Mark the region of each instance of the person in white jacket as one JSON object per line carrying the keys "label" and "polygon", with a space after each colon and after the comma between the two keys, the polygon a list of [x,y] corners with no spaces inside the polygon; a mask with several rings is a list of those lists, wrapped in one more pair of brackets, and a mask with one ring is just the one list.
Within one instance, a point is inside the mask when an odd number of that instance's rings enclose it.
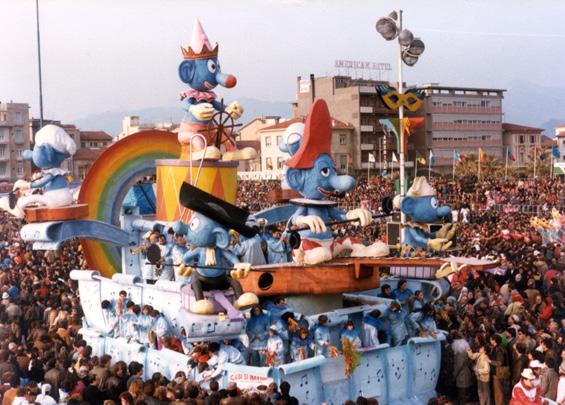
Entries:
{"label": "person in white jacket", "polygon": [[563,361],[560,366],[559,369],[559,379],[557,391],[557,396],[556,401],[558,405],[565,405],[565,361]]}
{"label": "person in white jacket", "polygon": [[57,402],[49,394],[51,390],[51,385],[46,383],[40,386],[41,390],[41,394],[37,396],[35,402],[40,404],[41,405],[55,405]]}

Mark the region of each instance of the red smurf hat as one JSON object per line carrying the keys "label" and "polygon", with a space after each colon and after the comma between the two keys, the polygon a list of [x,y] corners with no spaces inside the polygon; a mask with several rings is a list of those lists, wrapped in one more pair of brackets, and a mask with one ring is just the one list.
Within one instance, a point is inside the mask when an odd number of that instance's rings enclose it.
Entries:
{"label": "red smurf hat", "polygon": [[285,165],[290,168],[303,169],[312,168],[315,160],[320,154],[325,153],[331,156],[332,121],[328,107],[324,100],[318,99],[311,106],[307,117],[300,147],[290,159],[286,161]]}

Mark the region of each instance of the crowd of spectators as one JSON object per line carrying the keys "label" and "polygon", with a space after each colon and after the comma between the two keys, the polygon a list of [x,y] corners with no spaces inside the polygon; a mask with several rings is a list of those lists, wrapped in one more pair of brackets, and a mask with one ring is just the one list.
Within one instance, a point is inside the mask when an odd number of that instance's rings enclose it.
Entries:
{"label": "crowd of spectators", "polygon": [[[446,404],[450,398],[458,403],[503,404],[512,400],[514,404],[539,404],[542,396],[565,404],[565,310],[564,287],[565,251],[560,243],[545,244],[529,222],[531,214],[497,209],[498,205],[520,205],[537,206],[542,215],[548,214],[552,206],[563,207],[565,189],[563,180],[540,180],[536,182],[493,180],[453,183],[440,178],[432,181],[437,190],[439,203],[448,202],[458,213],[457,251],[459,255],[500,260],[497,272],[459,273],[453,281],[451,293],[422,311],[434,315],[437,328],[449,332],[444,342],[438,391],[447,397],[432,398],[431,404]],[[144,381],[142,365],[138,363],[113,362],[109,355],[96,356],[78,332],[82,325],[82,313],[77,286],[69,278],[70,270],[86,268],[78,242],[66,243],[60,251],[35,251],[19,237],[20,222],[0,212],[0,390],[2,405],[51,404],[58,403],[83,404],[297,404],[288,384],[262,386],[244,392],[232,383],[222,390],[213,378],[207,384],[197,383],[180,371],[170,382],[158,372]],[[363,206],[377,211],[383,197],[395,195],[393,182],[376,179],[368,184],[364,180],[339,203],[346,208]],[[254,211],[272,206],[270,194],[280,186],[275,181],[255,182],[247,181],[240,184],[239,201]],[[385,222],[378,222],[364,228],[343,225],[335,229],[336,234],[361,236],[369,241],[385,235]],[[398,299],[405,305],[413,305],[416,299],[409,294]],[[359,397],[355,403],[363,404],[377,402]]]}

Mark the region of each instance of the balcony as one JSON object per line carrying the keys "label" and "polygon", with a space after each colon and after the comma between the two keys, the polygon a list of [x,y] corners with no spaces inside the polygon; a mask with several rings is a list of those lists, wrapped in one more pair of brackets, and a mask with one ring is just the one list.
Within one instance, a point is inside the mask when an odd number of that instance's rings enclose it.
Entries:
{"label": "balcony", "polygon": [[360,112],[363,113],[373,113],[373,107],[367,106],[361,106],[360,108]]}
{"label": "balcony", "polygon": [[361,150],[364,151],[370,151],[374,150],[374,145],[372,144],[361,144]]}
{"label": "balcony", "polygon": [[464,123],[460,124],[448,122],[434,122],[432,125],[432,130],[439,130],[437,131],[446,130],[494,130],[499,131],[497,130],[502,130],[502,123],[488,124],[483,124],[479,123],[475,124],[470,124]]}
{"label": "balcony", "polygon": [[374,131],[374,127],[371,125],[361,125],[360,127],[360,131],[363,132],[372,132]]}
{"label": "balcony", "polygon": [[447,140],[432,140],[432,148],[438,147],[449,148],[453,148],[455,149],[463,147],[477,147],[475,148],[484,147],[502,147],[502,140]]}
{"label": "balcony", "polygon": [[473,107],[451,106],[432,106],[432,113],[470,113],[491,114],[501,114],[501,107]]}
{"label": "balcony", "polygon": [[375,87],[373,86],[361,86],[359,87],[359,91],[360,93],[369,94],[376,94],[377,92]]}

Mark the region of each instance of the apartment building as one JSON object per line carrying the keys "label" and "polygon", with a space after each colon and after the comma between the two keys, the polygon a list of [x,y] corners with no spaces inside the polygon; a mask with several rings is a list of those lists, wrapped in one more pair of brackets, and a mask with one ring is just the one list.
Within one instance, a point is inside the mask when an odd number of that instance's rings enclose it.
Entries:
{"label": "apartment building", "polygon": [[416,86],[425,92],[426,96],[424,103],[426,148],[433,150],[435,163],[434,168],[441,172],[451,169],[453,162],[453,151],[457,150],[459,154],[478,154],[478,149],[482,148],[485,153],[503,157],[502,101],[505,90],[501,89],[457,87],[442,86],[435,84]]}
{"label": "apartment building", "polygon": [[[333,117],[352,126],[351,141],[351,153],[352,169],[357,170],[366,169],[370,164],[372,168],[380,162],[390,161],[393,151],[397,151],[395,135],[385,132],[378,120],[385,118],[398,118],[398,112],[388,109],[383,103],[375,87],[381,85],[390,85],[389,82],[374,80],[357,79],[347,76],[337,76],[317,77],[311,75],[306,79],[297,77],[297,89],[296,100],[293,104],[293,117],[299,117],[307,115],[309,108],[315,99],[320,98],[325,100]],[[424,132],[421,128],[415,132],[409,139],[406,167],[410,168],[413,164],[413,156],[416,150],[426,148]],[[376,156],[376,164],[368,162],[370,153]],[[423,114],[419,112],[413,113],[407,112],[406,116],[416,116]]]}
{"label": "apartment building", "polygon": [[23,151],[30,148],[30,134],[29,105],[26,103],[16,103],[11,102],[0,102],[0,182],[13,182],[19,179],[29,178],[31,174],[31,165],[29,161],[24,161],[22,155]]}

